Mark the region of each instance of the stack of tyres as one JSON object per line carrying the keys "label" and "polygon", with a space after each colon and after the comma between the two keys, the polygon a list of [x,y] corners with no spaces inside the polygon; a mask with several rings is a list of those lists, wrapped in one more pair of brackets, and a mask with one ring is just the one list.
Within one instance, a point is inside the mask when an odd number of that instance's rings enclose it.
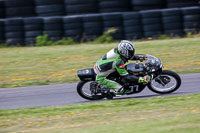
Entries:
{"label": "stack of tyres", "polygon": [[84,36],[86,39],[87,40],[92,40],[96,38],[101,35],[102,35],[102,19],[101,15],[97,14],[90,14],[92,15],[87,15],[83,16],[83,24]]}
{"label": "stack of tyres", "polygon": [[24,21],[24,26],[25,42],[27,46],[30,46],[35,45],[36,37],[40,35],[42,35],[43,31],[43,20],[42,18],[34,17],[32,18],[25,18]]}
{"label": "stack of tyres", "polygon": [[35,0],[36,8],[37,17],[38,16],[61,16],[65,14],[64,5],[64,0]]}
{"label": "stack of tyres", "polygon": [[131,11],[131,1],[129,0],[97,0],[99,1],[98,3],[99,11],[100,13],[113,12],[118,12]]}
{"label": "stack of tyres", "polygon": [[140,11],[138,10],[142,10],[157,9],[161,9],[166,7],[166,5],[165,0],[132,0],[132,6],[133,10]]}
{"label": "stack of tyres", "polygon": [[4,18],[5,16],[5,0],[0,0],[0,18]]}
{"label": "stack of tyres", "polygon": [[35,13],[34,0],[5,0],[6,17],[8,18],[15,17],[26,17],[35,16]]}
{"label": "stack of tyres", "polygon": [[69,16],[63,17],[64,30],[64,34],[66,38],[71,38],[76,41],[79,41],[82,37],[83,29],[82,16],[74,15],[73,16]]}
{"label": "stack of tyres", "polygon": [[199,0],[166,0],[167,2],[167,8],[173,8],[180,7],[184,7],[197,6],[199,3],[198,4]]}
{"label": "stack of tyres", "polygon": [[182,8],[183,20],[183,24],[185,33],[189,32],[193,33],[197,33],[200,32],[200,6],[196,6],[198,7],[188,7]]}
{"label": "stack of tyres", "polygon": [[0,20],[0,46],[2,42],[3,44],[5,39],[4,36],[4,20]]}
{"label": "stack of tyres", "polygon": [[103,26],[103,30],[104,32],[109,30],[112,29],[116,29],[116,31],[112,36],[114,39],[119,40],[123,39],[124,37],[123,28],[123,24],[122,13],[104,13],[106,14],[102,14]]}
{"label": "stack of tyres", "polygon": [[44,30],[43,30],[45,34],[47,34],[49,39],[52,41],[57,41],[62,39],[63,37],[63,28],[62,17],[58,16],[54,16],[56,17],[48,17],[44,18]]}
{"label": "stack of tyres", "polygon": [[125,12],[127,13],[123,13],[123,23],[125,38],[129,40],[142,38],[143,36],[143,32],[141,20],[141,16],[140,13],[136,12]]}
{"label": "stack of tyres", "polygon": [[5,22],[5,32],[6,42],[8,45],[9,46],[22,46],[24,43],[24,30],[23,19],[21,18],[9,18],[11,19],[6,19]]}
{"label": "stack of tyres", "polygon": [[144,35],[144,37],[153,37],[163,33],[161,18],[161,10],[146,10],[144,11],[140,11],[141,17],[142,15],[142,20]]}
{"label": "stack of tyres", "polygon": [[182,35],[183,33],[182,18],[182,16],[181,9],[177,8],[173,8],[169,9],[166,9],[162,10],[162,19],[164,34],[175,36],[173,35]]}
{"label": "stack of tyres", "polygon": [[84,14],[91,13],[97,13],[98,10],[97,5],[97,0],[65,0],[65,9],[66,15]]}

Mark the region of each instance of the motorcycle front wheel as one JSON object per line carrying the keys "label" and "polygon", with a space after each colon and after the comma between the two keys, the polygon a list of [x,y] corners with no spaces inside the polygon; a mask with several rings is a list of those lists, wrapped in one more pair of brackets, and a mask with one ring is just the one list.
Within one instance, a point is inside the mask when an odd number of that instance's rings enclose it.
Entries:
{"label": "motorcycle front wheel", "polygon": [[152,91],[156,93],[163,94],[167,94],[171,93],[175,91],[180,87],[181,83],[181,79],[179,75],[172,71],[168,70],[163,70],[162,74],[161,74],[150,82],[148,85],[148,88]]}
{"label": "motorcycle front wheel", "polygon": [[77,91],[80,96],[85,99],[90,100],[99,100],[104,98],[106,96],[104,96],[99,92],[95,90],[92,91],[91,88],[91,84],[95,82],[96,81],[80,81],[77,86]]}

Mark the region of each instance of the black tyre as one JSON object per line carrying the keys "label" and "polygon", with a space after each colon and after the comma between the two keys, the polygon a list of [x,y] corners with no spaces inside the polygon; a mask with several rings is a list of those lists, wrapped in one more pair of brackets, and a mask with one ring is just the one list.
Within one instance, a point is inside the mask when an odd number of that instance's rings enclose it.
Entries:
{"label": "black tyre", "polygon": [[25,32],[25,37],[28,38],[32,37],[36,37],[43,34],[42,33],[41,31],[27,31],[29,32]]}
{"label": "black tyre", "polygon": [[35,0],[35,4],[38,5],[49,5],[60,4],[64,4],[63,0]]}
{"label": "black tyre", "polygon": [[196,22],[200,21],[200,14],[195,14],[197,15],[185,15],[184,18],[184,22],[185,22],[188,21],[186,22],[191,21],[198,21]]}
{"label": "black tyre", "polygon": [[141,25],[141,23],[142,23],[140,19],[134,19],[132,20],[124,20],[123,23],[124,26],[134,26]]}
{"label": "black tyre", "polygon": [[95,21],[95,22],[98,21],[102,21],[102,19],[101,15],[97,14],[91,14],[87,15],[83,15],[83,20],[84,22],[88,22]]}
{"label": "black tyre", "polygon": [[74,29],[78,29],[82,28],[82,23],[71,23],[67,24],[64,24],[64,29],[67,30]]}
{"label": "black tyre", "polygon": [[104,27],[112,27],[119,26],[123,23],[120,21],[112,20],[114,21],[109,20],[111,21],[104,21],[103,23]]}
{"label": "black tyre", "polygon": [[129,20],[140,19],[141,17],[140,13],[136,12],[126,12],[122,14],[124,20]]}
{"label": "black tyre", "polygon": [[78,16],[65,16],[67,17],[63,17],[63,23],[65,24],[74,23],[78,23],[76,22],[81,23],[82,19],[82,17]]}
{"label": "black tyre", "polygon": [[106,21],[109,20],[107,21],[112,20],[118,20],[118,21],[122,19],[122,14],[120,13],[111,13],[107,14],[102,14],[103,21]]}
{"label": "black tyre", "polygon": [[160,9],[164,8],[164,6],[158,5],[140,5],[142,6],[138,5],[140,6],[136,5],[133,5],[133,9],[136,11],[145,10],[156,9]]}
{"label": "black tyre", "polygon": [[178,16],[180,15],[176,16],[172,16],[162,17],[162,22],[165,23],[171,23],[182,22],[182,16]]}
{"label": "black tyre", "polygon": [[138,25],[139,26],[132,26],[124,27],[124,32],[126,33],[130,33],[133,32],[131,33],[138,32],[142,32],[142,26]]}
{"label": "black tyre", "polygon": [[157,17],[158,18],[146,18],[142,19],[142,22],[144,25],[153,24],[161,23],[161,18]]}
{"label": "black tyre", "polygon": [[5,32],[12,32],[15,31],[13,32],[18,31],[23,31],[23,26],[19,25],[7,25],[9,26],[5,26]]}
{"label": "black tyre", "polygon": [[119,8],[115,7],[117,8],[113,8],[103,9],[99,9],[99,12],[102,13],[106,13],[119,12],[124,12],[128,10],[125,8]]}
{"label": "black tyre", "polygon": [[142,18],[157,18],[161,17],[161,10],[148,10],[144,11],[140,11]]}
{"label": "black tyre", "polygon": [[147,6],[156,5],[164,5],[165,3],[165,1],[163,0],[149,0],[151,1],[143,0],[132,0],[132,4],[135,5],[149,5]]}
{"label": "black tyre", "polygon": [[[175,91],[180,87],[181,83],[181,79],[179,75],[172,71],[168,70],[164,70],[160,76],[161,77],[158,77],[153,80],[152,80],[150,84],[148,84],[148,88],[152,91],[156,93],[163,94],[167,94],[171,93]],[[162,82],[163,84],[163,85],[161,84]]]}
{"label": "black tyre", "polygon": [[83,4],[92,3],[96,3],[96,0],[64,0],[66,5],[74,5]]}
{"label": "black tyre", "polygon": [[102,94],[98,95],[92,95],[90,89],[90,83],[95,81],[80,81],[77,86],[77,91],[79,95],[83,98],[90,100],[99,100],[104,98],[104,96],[100,95]]}
{"label": "black tyre", "polygon": [[83,26],[85,29],[90,28],[102,28],[102,23],[100,22],[87,22],[83,24]]}
{"label": "black tyre", "polygon": [[195,2],[184,2],[180,3],[171,3],[167,4],[167,7],[169,8],[182,7],[186,7],[195,6],[199,3]]}
{"label": "black tyre", "polygon": [[200,14],[200,6],[197,6],[193,7],[188,7],[182,8],[182,13],[185,15],[189,15]]}
{"label": "black tyre", "polygon": [[181,9],[177,8],[173,8],[171,9],[166,9],[162,10],[162,16],[181,16],[182,14],[181,13]]}
{"label": "black tyre", "polygon": [[167,23],[163,25],[164,30],[169,30],[182,29],[183,28],[182,23]]}
{"label": "black tyre", "polygon": [[36,13],[40,14],[45,13],[61,12],[65,13],[64,12],[64,6],[59,4],[54,4],[56,5],[48,5],[40,6],[36,6]]}
{"label": "black tyre", "polygon": [[181,29],[175,29],[173,30],[164,30],[164,34],[171,35],[172,36],[179,35],[183,35],[183,30]]}
{"label": "black tyre", "polygon": [[50,24],[44,24],[44,30],[62,30],[63,28],[62,24],[61,23],[57,23],[53,24],[49,23]]}
{"label": "black tyre", "polygon": [[35,16],[35,12],[34,9],[36,9],[32,6],[28,7],[18,7],[6,8],[6,16],[9,17],[26,17]]}
{"label": "black tyre", "polygon": [[30,6],[34,5],[34,0],[5,0],[5,5],[7,8],[12,7],[21,7]]}
{"label": "black tyre", "polygon": [[143,29],[145,32],[148,31],[146,32],[151,31],[161,31],[162,29],[162,24],[153,24],[149,25],[143,25]]}
{"label": "black tyre", "polygon": [[29,18],[24,18],[24,24],[26,25],[31,24],[29,25],[38,24],[42,24],[43,22],[43,18],[35,17],[31,17]]}
{"label": "black tyre", "polygon": [[42,24],[32,24],[28,25],[25,25],[24,28],[25,31],[39,31],[43,29],[43,28]]}
{"label": "black tyre", "polygon": [[7,32],[6,34],[6,38],[23,38],[24,37],[24,33],[22,32]]}
{"label": "black tyre", "polygon": [[74,5],[66,5],[65,10],[67,14],[77,14],[92,13],[96,13],[97,11],[97,6],[95,4],[91,3],[86,3],[88,4]]}

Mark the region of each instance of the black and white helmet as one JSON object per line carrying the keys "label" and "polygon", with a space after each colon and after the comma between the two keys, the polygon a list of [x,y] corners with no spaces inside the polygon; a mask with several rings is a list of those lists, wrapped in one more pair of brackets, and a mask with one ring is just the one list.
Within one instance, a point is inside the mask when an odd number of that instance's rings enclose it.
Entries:
{"label": "black and white helmet", "polygon": [[119,43],[118,48],[118,50],[119,54],[128,60],[128,59],[132,59],[134,57],[135,49],[133,43],[127,40],[123,40]]}

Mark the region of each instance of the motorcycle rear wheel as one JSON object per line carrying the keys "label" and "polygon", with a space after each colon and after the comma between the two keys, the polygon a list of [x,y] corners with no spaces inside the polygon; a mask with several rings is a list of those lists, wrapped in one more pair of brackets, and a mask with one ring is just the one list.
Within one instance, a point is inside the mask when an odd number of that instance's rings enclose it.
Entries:
{"label": "motorcycle rear wheel", "polygon": [[77,86],[77,91],[80,96],[85,99],[90,100],[99,100],[104,98],[106,96],[104,96],[100,93],[98,93],[98,95],[91,94],[90,87],[90,83],[95,81],[80,81]]}
{"label": "motorcycle rear wheel", "polygon": [[[151,81],[148,85],[148,88],[152,91],[159,94],[167,94],[171,93],[175,91],[180,87],[181,83],[181,79],[179,75],[172,71],[168,70],[163,70],[162,74],[156,78]],[[162,80],[159,79],[163,78],[162,79]],[[161,81],[162,83],[160,83]],[[163,85],[161,84],[163,83]]]}

